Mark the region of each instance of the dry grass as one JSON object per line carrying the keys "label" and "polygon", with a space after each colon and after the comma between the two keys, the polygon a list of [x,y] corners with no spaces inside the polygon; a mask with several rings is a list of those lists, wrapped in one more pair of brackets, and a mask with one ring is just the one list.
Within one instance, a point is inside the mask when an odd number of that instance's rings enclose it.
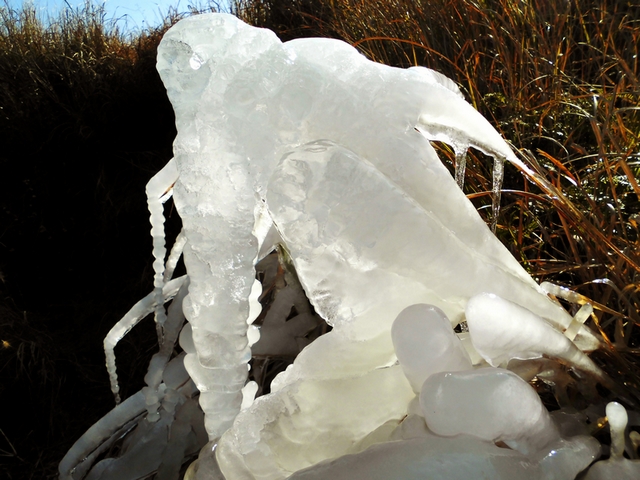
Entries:
{"label": "dry grass", "polygon": [[26,6],[21,10],[13,10],[6,4],[0,10],[0,101],[2,108],[0,128],[9,139],[16,138],[26,145],[42,143],[42,138],[57,143],[66,140],[86,139],[95,134],[95,130],[112,120],[108,106],[119,86],[142,80],[140,66],[150,70],[155,62],[155,49],[164,31],[176,17],[175,12],[166,24],[153,31],[144,31],[135,37],[120,32],[115,24],[108,26],[103,9],[88,2],[83,8],[63,10],[57,18],[43,19],[33,6]]}
{"label": "dry grass", "polygon": [[[11,425],[0,422],[0,477],[9,479],[54,478],[61,457],[86,428],[111,408],[108,391],[104,389],[104,364],[100,344],[108,325],[150,288],[139,276],[146,261],[140,262],[124,288],[101,272],[99,264],[120,265],[125,271],[136,263],[117,245],[124,239],[118,228],[135,229],[134,218],[146,223],[143,194],[145,181],[169,159],[174,131],[172,110],[155,69],[156,48],[163,33],[179,16],[174,11],[160,28],[126,36],[106,20],[102,9],[88,4],[76,10],[65,10],[56,18],[41,18],[32,6],[15,11],[5,2],[0,7],[0,170],[0,384],[6,418],[20,418]],[[131,376],[142,378],[148,362],[148,343],[139,337],[123,352],[132,365],[140,365]],[[145,225],[141,238],[149,231]]]}

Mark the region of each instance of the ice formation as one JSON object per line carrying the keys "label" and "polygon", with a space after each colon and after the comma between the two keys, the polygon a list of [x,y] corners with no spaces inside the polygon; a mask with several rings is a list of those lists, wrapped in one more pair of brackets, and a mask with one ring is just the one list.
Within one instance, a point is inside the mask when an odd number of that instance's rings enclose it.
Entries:
{"label": "ice formation", "polygon": [[423,384],[420,394],[420,405],[429,429],[438,435],[452,437],[464,433],[492,442],[503,442],[511,448],[528,456],[541,450],[559,439],[559,434],[540,398],[530,385],[515,374],[507,370],[496,368],[480,368],[463,372],[444,371],[431,375]]}
{"label": "ice formation", "polygon": [[415,393],[420,393],[423,384],[432,374],[440,372],[464,371],[472,368],[472,362],[460,339],[456,336],[446,315],[438,307],[422,304],[417,304],[406,308],[400,313],[394,322],[391,330],[391,334],[395,353],[402,368]]}
{"label": "ice formation", "polygon": [[[591,467],[584,478],[584,480],[632,479],[640,478],[640,460],[636,459],[632,460],[625,458],[623,454],[626,448],[625,443],[625,431],[628,421],[627,411],[623,406],[616,402],[610,402],[606,408],[606,414],[610,429],[611,441],[610,456],[608,460],[598,462]],[[632,451],[633,458],[635,458],[635,451]],[[637,449],[637,445],[635,445],[633,450]]]}
{"label": "ice formation", "polygon": [[[597,441],[590,437],[575,438],[568,441],[561,440],[536,455],[526,456],[514,450],[502,448],[469,435],[463,435],[453,438],[440,437],[423,428],[422,431],[407,438],[397,435],[391,441],[378,443],[358,454],[349,454],[300,471],[290,476],[288,480],[401,480],[430,479],[463,480],[471,479],[504,480],[520,479],[541,480],[571,480],[597,456],[599,446]],[[406,420],[424,423],[420,416]]]}
{"label": "ice formation", "polygon": [[[501,158],[516,159],[491,125],[463,100],[451,81],[425,68],[397,69],[371,62],[345,43],[328,39],[299,39],[282,44],[271,31],[249,27],[230,15],[200,15],[180,22],[166,33],[159,48],[158,69],[175,110],[178,133],[174,145],[177,178],[172,192],[188,240],[183,253],[191,283],[183,308],[191,325],[197,355],[187,354],[186,367],[201,392],[200,402],[207,415],[207,430],[212,439],[226,431],[239,411],[250,352],[246,340],[249,291],[253,282],[253,266],[261,240],[253,236],[254,214],[264,200],[293,260],[311,301],[326,321],[352,330],[361,324],[368,337],[388,327],[400,309],[420,300],[439,305],[455,322],[463,315],[465,301],[488,282],[494,292],[525,305],[563,326],[572,320],[558,305],[553,304],[494,238],[439,161],[427,139],[446,139],[462,150],[472,144]],[[387,302],[377,316],[364,322],[353,322],[371,308],[369,290],[406,268],[404,278],[390,285],[406,292],[395,303]],[[404,248],[397,244],[398,232],[414,223],[416,227]],[[302,202],[314,195],[312,211]],[[385,205],[398,205],[404,217]],[[334,271],[320,279],[328,266]],[[427,286],[418,278],[430,277]],[[356,281],[354,274],[367,277]]]}
{"label": "ice formation", "polygon": [[[180,419],[177,408],[188,409],[190,389],[197,387],[209,441],[186,477],[202,479],[364,478],[405,479],[451,470],[451,478],[517,478],[524,473],[539,479],[573,478],[598,455],[599,445],[591,437],[562,438],[530,386],[510,372],[492,367],[511,359],[553,356],[602,379],[603,375],[582,352],[600,346],[598,338],[546,295],[493,235],[438,158],[429,140],[448,142],[461,157],[471,145],[496,158],[496,172],[505,160],[527,170],[488,122],[466,102],[452,81],[426,68],[399,69],[371,62],[345,43],[329,39],[302,39],[281,43],[272,31],[254,28],[227,14],[208,14],[183,19],[165,34],[158,51],[158,69],[176,113],[175,158],[149,183],[148,191],[154,239],[154,291],[139,310],[155,311],[162,352],[152,362],[144,393],[147,413],[136,439],[157,442],[156,454],[139,456],[136,468],[127,469],[127,460],[107,459],[92,469],[93,478],[108,478],[107,470],[126,480],[154,470],[168,472],[172,450],[189,451],[197,432],[191,415]],[[254,263],[276,243],[282,243],[292,259],[308,298],[333,330],[305,348],[290,367],[273,381],[270,394],[251,401],[256,385],[246,385],[247,365],[258,332],[248,324],[255,315]],[[183,317],[163,314],[175,258],[181,250],[188,273],[188,289],[177,297],[188,322],[179,336],[189,380],[176,386],[168,372],[166,349]],[[166,266],[161,203],[172,194],[184,228]],[[62,478],[82,478],[70,465],[82,459],[93,440],[84,439],[60,465]],[[110,346],[140,319],[137,311],[107,339]],[[122,416],[103,425],[107,436],[121,431]],[[450,326],[467,320],[471,333],[457,337]],[[551,347],[538,340],[547,335],[554,340]],[[498,304],[486,306],[486,291]],[[454,409],[465,409],[453,424]],[[110,370],[115,388],[115,363]],[[496,440],[513,448],[498,448]],[[489,421],[502,415],[503,423]]]}
{"label": "ice formation", "polygon": [[[506,366],[509,360],[539,358],[544,354],[549,357],[561,359],[568,363],[605,381],[603,373],[572,341],[540,317],[523,307],[491,293],[483,293],[472,298],[467,304],[465,312],[469,330],[472,337],[474,347],[490,365],[496,367],[501,365]],[[518,321],[514,322],[515,317]]]}

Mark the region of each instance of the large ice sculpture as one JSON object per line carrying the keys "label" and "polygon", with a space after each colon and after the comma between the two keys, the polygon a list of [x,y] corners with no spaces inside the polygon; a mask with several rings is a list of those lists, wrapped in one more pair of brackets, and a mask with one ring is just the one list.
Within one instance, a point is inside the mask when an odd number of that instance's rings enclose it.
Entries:
{"label": "large ice sculpture", "polygon": [[[488,292],[526,311],[554,331],[576,330],[569,363],[603,379],[602,373],[580,351],[597,348],[600,342],[588,328],[579,325],[533,281],[489,230],[438,158],[429,140],[444,140],[460,153],[472,146],[527,171],[497,132],[466,102],[452,81],[424,67],[398,69],[371,62],[345,43],[329,39],[302,39],[281,43],[272,31],[254,28],[227,14],[208,14],[183,19],[165,34],[158,51],[158,69],[176,113],[175,157],[148,185],[154,239],[155,309],[161,339],[175,322],[162,309],[176,256],[182,251],[188,274],[188,292],[180,297],[188,323],[179,339],[185,351],[184,366],[200,392],[199,399],[211,443],[189,474],[198,478],[217,478],[214,456],[227,479],[281,479],[320,462],[365,451],[370,445],[391,440],[408,426],[401,420],[415,409],[422,381],[443,369],[464,370],[485,361],[466,336],[460,348],[453,333],[443,330],[443,318],[455,325],[465,319],[465,310],[471,298]],[[306,293],[319,314],[335,328],[303,350],[293,365],[273,381],[270,394],[251,401],[251,388],[245,388],[250,350],[247,333],[255,261],[276,242],[282,243],[292,259]],[[395,352],[390,327],[401,311],[414,304],[434,305],[440,334],[460,355],[424,371],[411,363],[396,364],[402,348]],[[447,440],[429,433],[414,447],[422,452],[425,442],[440,445],[433,451],[470,451],[472,469],[478,458],[509,457],[504,464],[521,463],[523,452],[497,453],[492,446],[466,440]],[[166,387],[162,370],[167,358],[153,361],[145,390],[148,424],[162,422],[167,413],[160,405]],[[166,266],[161,202],[172,194],[184,229]],[[568,471],[577,472],[597,453],[592,441],[581,441],[563,450],[585,453]],[[503,359],[518,358],[520,351],[485,338],[483,346]],[[546,423],[543,441],[527,439],[526,444],[547,446],[557,440]],[[528,457],[533,469],[544,470],[551,461]],[[545,353],[527,344],[527,358]],[[518,323],[518,317],[499,320]]]}
{"label": "large ice sculpture", "polygon": [[[298,39],[282,44],[270,30],[251,28],[229,14],[198,15],[180,22],[164,35],[158,54],[158,69],[175,110],[178,133],[174,145],[177,176],[173,194],[187,241],[183,255],[191,281],[183,310],[192,326],[198,360],[187,355],[186,365],[201,390],[201,404],[207,415],[207,429],[212,439],[224,433],[239,411],[249,355],[246,337],[247,300],[253,280],[253,266],[261,240],[253,235],[254,213],[265,199],[313,304],[326,321],[372,338],[388,328],[400,309],[419,300],[439,305],[454,322],[461,320],[467,298],[487,289],[526,307],[564,328],[572,320],[559,306],[551,302],[489,231],[437,158],[427,139],[451,141],[459,149],[474,145],[488,153],[516,161],[512,152],[487,121],[463,100],[453,83],[425,68],[397,69],[371,62],[345,43],[328,39]],[[404,292],[394,303],[379,291],[375,308],[369,293],[384,286]],[[362,322],[368,310],[379,311]],[[402,277],[390,282],[389,275]]]}

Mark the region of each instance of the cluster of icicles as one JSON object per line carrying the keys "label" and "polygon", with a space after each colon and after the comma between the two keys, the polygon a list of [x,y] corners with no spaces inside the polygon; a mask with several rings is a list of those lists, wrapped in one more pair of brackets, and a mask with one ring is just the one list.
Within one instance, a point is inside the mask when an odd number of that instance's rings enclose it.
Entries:
{"label": "cluster of icicles", "polygon": [[[614,391],[616,387],[585,353],[601,347],[603,342],[583,323],[590,314],[585,306],[574,318],[546,294],[563,295],[563,289],[538,286],[493,235],[456,184],[464,178],[464,156],[471,145],[495,158],[494,214],[504,159],[535,178],[484,118],[467,103],[453,81],[425,68],[397,69],[370,62],[345,43],[327,39],[304,39],[281,43],[272,32],[248,26],[231,15],[213,14],[186,18],[167,32],[159,48],[158,68],[176,113],[175,157],[147,185],[153,237],[154,292],[138,303],[104,339],[112,390],[119,402],[114,345],[146,315],[155,312],[159,343],[141,392],[123,401],[79,439],[60,464],[61,479],[135,479],[150,476],[164,480],[178,478],[185,459],[200,455],[186,473],[186,479],[266,479],[333,478],[401,480],[419,478],[573,479],[600,455],[600,446],[584,425],[594,414],[564,411],[550,415],[528,381],[538,376],[562,391],[571,368],[586,385],[598,382]],[[278,244],[285,246],[310,301],[333,330],[304,348],[292,366],[273,380],[270,394],[254,399],[257,385],[246,381],[250,348],[261,335],[251,324],[259,309],[253,264]],[[626,410],[612,402],[606,408],[612,435],[611,457],[589,468],[586,479],[637,478],[640,463],[623,457]],[[184,227],[167,257],[165,249],[163,202],[172,196]],[[429,140],[450,143],[460,158],[455,181],[439,160]],[[189,275],[171,279],[181,255]],[[469,331],[456,334],[451,327],[465,321]],[[178,339],[183,353],[172,356]],[[119,441],[117,456],[106,454]]]}

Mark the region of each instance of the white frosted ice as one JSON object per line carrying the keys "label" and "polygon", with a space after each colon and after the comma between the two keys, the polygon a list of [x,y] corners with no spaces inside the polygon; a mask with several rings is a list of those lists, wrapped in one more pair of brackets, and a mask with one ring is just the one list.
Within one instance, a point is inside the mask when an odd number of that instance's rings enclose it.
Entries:
{"label": "white frosted ice", "polygon": [[635,480],[640,478],[640,460],[631,460],[624,457],[623,455],[625,448],[625,432],[628,420],[628,415],[626,409],[620,404],[616,402],[609,402],[606,407],[606,413],[609,425],[611,439],[610,458],[606,460],[598,462],[589,468],[589,469],[583,480],[608,480],[612,479],[621,480]]}
{"label": "white frosted ice", "polygon": [[625,431],[628,421],[628,416],[625,408],[620,404],[616,402],[609,402],[606,407],[606,414],[610,428],[611,442],[611,449],[610,454],[612,458],[621,458],[625,449]]}
{"label": "white frosted ice", "polygon": [[493,442],[502,441],[510,447],[528,455],[539,451],[560,439],[559,433],[538,395],[529,384],[510,371],[498,368],[482,368],[463,372],[442,372],[430,376],[423,385],[420,394],[420,403],[428,428],[438,435],[451,436],[462,434],[472,435]]}
{"label": "white frosted ice", "polygon": [[450,322],[442,311],[436,307],[423,304],[419,304],[405,308],[398,316],[394,322],[391,330],[391,334],[395,352],[406,376],[415,392],[419,392],[425,380],[434,373],[467,370],[471,369],[472,365],[468,355],[459,339],[452,330]]}

